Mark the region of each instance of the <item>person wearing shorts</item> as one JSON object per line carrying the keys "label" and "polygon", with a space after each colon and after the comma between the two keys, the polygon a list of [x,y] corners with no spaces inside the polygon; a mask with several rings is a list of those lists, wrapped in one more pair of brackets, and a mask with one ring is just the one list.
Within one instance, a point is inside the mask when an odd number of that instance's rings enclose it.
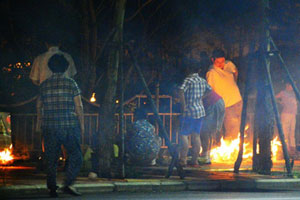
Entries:
{"label": "person wearing shorts", "polygon": [[187,163],[187,157],[189,144],[188,143],[188,137],[191,136],[192,138],[192,156],[191,165],[197,165],[197,160],[199,155],[201,143],[200,138],[200,134],[202,123],[203,118],[205,115],[205,110],[203,105],[202,98],[206,92],[210,91],[212,89],[208,84],[205,79],[201,78],[198,74],[199,68],[196,61],[189,59],[184,59],[182,63],[187,70],[188,75],[180,86],[179,89],[179,94],[181,105],[181,113],[182,113],[180,121],[181,126],[180,137],[180,162],[184,167]]}

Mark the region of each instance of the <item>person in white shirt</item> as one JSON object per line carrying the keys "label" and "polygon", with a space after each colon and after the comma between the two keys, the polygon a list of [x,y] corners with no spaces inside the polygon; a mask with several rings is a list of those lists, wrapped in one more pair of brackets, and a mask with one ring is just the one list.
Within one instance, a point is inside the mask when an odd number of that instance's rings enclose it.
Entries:
{"label": "person in white shirt", "polygon": [[279,92],[276,96],[276,98],[281,106],[282,106],[281,119],[282,127],[287,145],[288,151],[290,155],[291,156],[295,156],[296,152],[295,132],[296,122],[297,106],[297,102],[295,94],[291,85],[289,82],[285,82],[285,89]]}
{"label": "person in white shirt", "polygon": [[59,44],[60,43],[55,40],[49,40],[45,43],[49,51],[41,54],[34,59],[32,67],[30,73],[29,77],[35,85],[39,85],[44,81],[50,77],[51,77],[52,73],[50,69],[48,67],[48,62],[51,57],[56,54],[63,55],[66,60],[68,61],[69,65],[65,73],[64,74],[68,77],[73,78],[77,72],[75,66],[74,62],[72,58],[69,54],[64,52],[59,49]]}

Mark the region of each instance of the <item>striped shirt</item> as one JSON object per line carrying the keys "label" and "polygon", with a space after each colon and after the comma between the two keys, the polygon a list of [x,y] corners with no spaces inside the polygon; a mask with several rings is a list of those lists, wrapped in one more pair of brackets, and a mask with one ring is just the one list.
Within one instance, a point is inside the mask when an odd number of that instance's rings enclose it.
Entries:
{"label": "striped shirt", "polygon": [[46,80],[41,84],[40,90],[41,102],[42,100],[43,113],[42,128],[70,128],[74,127],[79,126],[78,118],[75,112],[75,108],[74,97],[80,95],[80,90],[76,82],[72,79],[65,76],[61,73],[54,73],[50,78]]}
{"label": "striped shirt", "polygon": [[183,83],[179,88],[183,90],[184,92],[186,106],[187,110],[186,115],[195,119],[198,119],[205,116],[205,110],[203,105],[202,98],[204,94],[207,90],[211,90],[211,87],[207,84],[206,80],[200,77],[199,77],[198,73],[193,73],[195,74],[192,74],[186,78],[185,79]]}

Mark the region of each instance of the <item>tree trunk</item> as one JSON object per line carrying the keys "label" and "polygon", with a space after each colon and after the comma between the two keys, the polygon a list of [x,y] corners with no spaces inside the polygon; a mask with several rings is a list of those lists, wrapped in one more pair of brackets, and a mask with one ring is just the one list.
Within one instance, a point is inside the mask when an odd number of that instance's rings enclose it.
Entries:
{"label": "tree trunk", "polygon": [[81,64],[83,67],[79,74],[80,76],[81,88],[83,92],[83,96],[88,97],[93,93],[94,88],[96,81],[96,67],[97,57],[96,59],[98,38],[97,33],[98,32],[97,25],[95,10],[93,0],[82,0],[81,8],[82,10],[82,31],[83,35],[81,43],[81,58],[82,62]]}
{"label": "tree trunk", "polygon": [[118,74],[118,70],[121,52],[120,52],[122,40],[123,25],[125,12],[125,8],[126,0],[117,0],[115,5],[114,26],[117,27],[117,31],[114,36],[112,41],[114,45],[111,49],[109,53],[108,65],[107,76],[107,90],[106,90],[102,105],[99,111],[100,120],[99,124],[100,124],[99,134],[100,138],[100,164],[100,173],[102,177],[111,177],[111,165],[113,149],[113,142],[115,134],[115,99],[117,86]]}
{"label": "tree trunk", "polygon": [[257,92],[256,107],[254,123],[254,134],[258,136],[259,151],[258,153],[254,152],[255,156],[253,158],[253,170],[263,174],[270,174],[272,166],[271,153],[271,141],[273,137],[274,129],[274,112],[272,104],[270,84],[268,80],[267,71],[266,69],[270,67],[270,60],[268,56],[265,56],[266,52],[270,50],[270,44],[268,41],[269,32],[267,18],[265,13],[268,6],[268,0],[261,0],[260,10],[262,14],[262,22],[264,22],[260,25],[261,35],[261,44],[260,53],[258,61],[258,66],[257,75],[258,79],[257,84]]}
{"label": "tree trunk", "polygon": [[269,85],[265,84],[263,76],[259,78],[262,79],[258,82],[257,89],[256,107],[255,111],[254,128],[255,135],[257,135],[258,139],[259,148],[259,152],[254,152],[253,161],[253,171],[264,174],[270,174],[272,166],[271,153],[271,141],[273,136],[274,128],[274,114],[269,89]]}

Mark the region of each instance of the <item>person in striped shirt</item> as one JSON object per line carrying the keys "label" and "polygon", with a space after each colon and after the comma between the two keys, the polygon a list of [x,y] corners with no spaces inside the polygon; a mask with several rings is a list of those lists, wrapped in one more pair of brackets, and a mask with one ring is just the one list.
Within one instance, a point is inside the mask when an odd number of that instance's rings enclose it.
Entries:
{"label": "person in striped shirt", "polygon": [[180,144],[181,148],[180,153],[180,162],[184,167],[187,163],[188,145],[188,137],[191,136],[192,138],[192,156],[191,165],[197,165],[197,162],[200,150],[201,143],[200,138],[200,134],[202,123],[203,118],[205,115],[205,110],[203,105],[202,98],[206,92],[211,91],[211,88],[206,81],[198,75],[199,67],[197,62],[193,60],[189,59],[183,59],[183,66],[186,68],[188,76],[184,79],[183,83],[179,86],[179,96],[181,104],[181,112],[182,114],[180,122],[181,126],[180,137]]}
{"label": "person in striped shirt", "polygon": [[47,163],[47,186],[50,191],[50,197],[57,197],[56,171],[59,154],[61,149],[61,145],[63,145],[67,152],[69,162],[66,172],[66,177],[64,184],[63,191],[73,195],[79,195],[81,194],[71,187],[79,172],[82,164],[82,154],[80,146],[81,134],[84,134],[84,128],[83,109],[80,90],[76,82],[72,79],[67,77],[64,73],[68,66],[68,61],[61,55],[56,54],[49,59],[48,66],[53,73],[51,77],[42,82],[40,86],[40,96],[37,102],[37,123],[36,132],[42,132],[45,145],[45,155]]}

